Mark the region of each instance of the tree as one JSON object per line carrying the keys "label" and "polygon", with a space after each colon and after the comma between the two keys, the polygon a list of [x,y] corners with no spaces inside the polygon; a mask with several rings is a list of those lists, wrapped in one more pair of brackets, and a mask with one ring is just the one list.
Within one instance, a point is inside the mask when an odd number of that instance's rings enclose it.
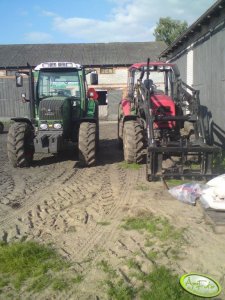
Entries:
{"label": "tree", "polygon": [[168,46],[172,44],[175,39],[184,31],[188,28],[188,25],[186,21],[173,20],[172,18],[168,17],[164,18],[160,18],[156,28],[155,27],[154,35],[156,39],[156,41],[164,41]]}

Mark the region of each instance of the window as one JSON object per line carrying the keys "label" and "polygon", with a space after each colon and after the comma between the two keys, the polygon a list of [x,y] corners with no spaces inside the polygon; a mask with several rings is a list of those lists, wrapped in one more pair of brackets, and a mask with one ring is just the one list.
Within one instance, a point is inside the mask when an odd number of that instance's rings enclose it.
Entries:
{"label": "window", "polygon": [[11,70],[6,70],[6,76],[15,76],[15,72],[17,71]]}
{"label": "window", "polygon": [[68,97],[72,96],[79,97],[80,95],[80,88],[79,79],[77,71],[70,71],[66,70],[65,72],[61,71],[49,72],[51,71],[40,71],[38,81],[38,97],[40,100],[46,97],[55,96],[63,96]]}
{"label": "window", "polygon": [[106,68],[100,68],[100,74],[113,74],[114,72],[113,73],[113,68],[108,68],[110,67]]}

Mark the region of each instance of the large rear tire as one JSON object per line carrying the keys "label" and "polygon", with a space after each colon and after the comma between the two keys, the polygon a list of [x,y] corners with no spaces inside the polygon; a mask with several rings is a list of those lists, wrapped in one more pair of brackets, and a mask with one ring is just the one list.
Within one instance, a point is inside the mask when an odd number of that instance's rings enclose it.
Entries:
{"label": "large rear tire", "polygon": [[97,136],[96,132],[97,128],[96,123],[84,122],[80,124],[79,135],[79,141],[78,145],[79,149],[79,160],[82,166],[91,166],[95,165],[96,161],[96,140]]}
{"label": "large rear tire", "polygon": [[10,162],[13,166],[14,167],[28,167],[32,163],[34,152],[34,147],[33,143],[34,135],[33,129],[31,125],[27,123],[15,122],[17,123],[12,124],[9,129],[7,141],[7,147],[8,157]]}
{"label": "large rear tire", "polygon": [[118,118],[117,125],[117,135],[118,147],[121,151],[123,148],[123,139],[121,137],[122,133],[122,129],[123,123],[122,125],[122,120]]}
{"label": "large rear tire", "polygon": [[144,151],[144,133],[143,129],[139,123],[135,120],[129,120],[131,121],[126,121],[124,125],[123,136],[123,140],[124,158],[126,162],[131,163],[141,163],[143,162],[145,158]]}

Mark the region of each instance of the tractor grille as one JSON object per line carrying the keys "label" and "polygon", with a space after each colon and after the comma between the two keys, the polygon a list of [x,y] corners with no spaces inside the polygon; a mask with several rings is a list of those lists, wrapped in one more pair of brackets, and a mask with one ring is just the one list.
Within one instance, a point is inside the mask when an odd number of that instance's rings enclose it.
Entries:
{"label": "tractor grille", "polygon": [[40,102],[39,107],[39,116],[40,120],[59,120],[63,118],[63,107],[64,99],[62,100],[57,99],[59,100],[54,99],[50,98],[52,99],[45,99]]}

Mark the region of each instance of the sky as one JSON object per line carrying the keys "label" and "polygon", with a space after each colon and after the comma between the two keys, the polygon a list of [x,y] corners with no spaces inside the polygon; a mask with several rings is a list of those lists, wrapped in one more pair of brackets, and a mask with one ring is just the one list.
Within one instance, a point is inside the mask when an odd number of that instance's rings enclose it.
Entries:
{"label": "sky", "polygon": [[97,43],[120,42],[141,42],[154,41],[155,38],[153,34],[160,17],[170,17],[177,20],[186,21],[190,25],[198,19],[216,0],[37,0],[0,0],[1,22],[0,44],[35,44],[58,43]]}

